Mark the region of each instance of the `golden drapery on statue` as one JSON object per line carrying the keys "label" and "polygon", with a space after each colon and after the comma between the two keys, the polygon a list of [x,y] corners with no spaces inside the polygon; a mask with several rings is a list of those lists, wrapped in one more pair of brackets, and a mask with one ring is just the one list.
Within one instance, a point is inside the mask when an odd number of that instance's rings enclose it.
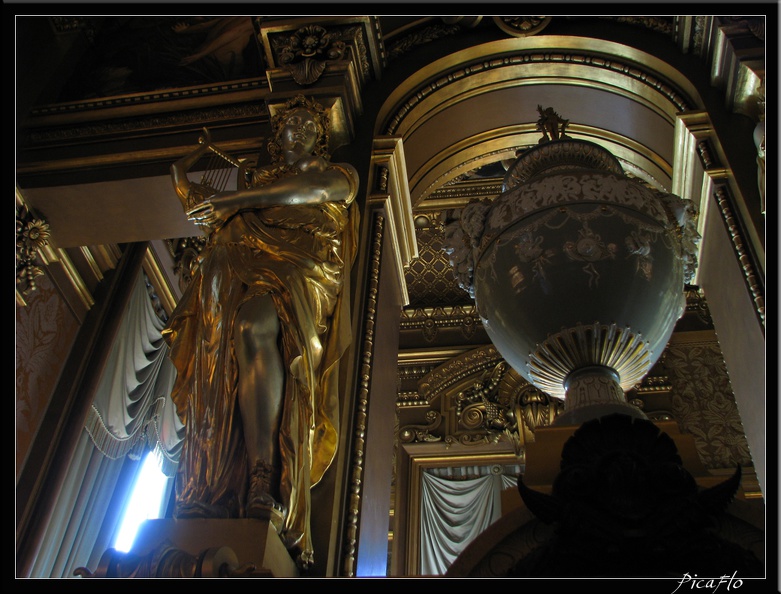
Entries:
{"label": "golden drapery on statue", "polygon": [[300,96],[290,100],[272,122],[276,134],[269,147],[274,163],[254,170],[239,169],[239,189],[223,193],[189,181],[185,174],[211,147],[208,130],[198,149],[172,166],[173,183],[189,217],[207,230],[208,239],[193,277],[172,316],[165,334],[178,375],[172,396],[187,431],[176,480],[176,517],[253,517],[270,519],[302,569],[312,564],[310,489],[319,482],[334,458],[338,440],[339,368],[350,342],[349,279],[356,246],[358,215],[353,203],[358,183],[356,170],[348,164],[331,164],[327,158],[328,115],[319,104]]}

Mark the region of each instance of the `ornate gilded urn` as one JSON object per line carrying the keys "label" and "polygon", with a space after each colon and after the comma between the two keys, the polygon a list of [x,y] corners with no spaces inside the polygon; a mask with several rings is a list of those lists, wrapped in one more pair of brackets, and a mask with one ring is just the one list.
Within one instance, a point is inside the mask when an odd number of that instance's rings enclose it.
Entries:
{"label": "ornate gilded urn", "polygon": [[577,424],[615,411],[643,418],[642,411],[626,402],[625,392],[640,382],[661,354],[685,306],[684,283],[692,281],[696,264],[696,212],[690,201],[652,189],[626,176],[616,158],[607,150],[591,142],[569,138],[565,133],[567,122],[550,109],[539,109],[540,144],[522,153],[507,170],[502,193],[494,200],[473,201],[461,210],[444,212],[445,247],[459,284],[472,295],[488,335],[507,362],[536,388],[565,401],[565,409],[556,424]]}

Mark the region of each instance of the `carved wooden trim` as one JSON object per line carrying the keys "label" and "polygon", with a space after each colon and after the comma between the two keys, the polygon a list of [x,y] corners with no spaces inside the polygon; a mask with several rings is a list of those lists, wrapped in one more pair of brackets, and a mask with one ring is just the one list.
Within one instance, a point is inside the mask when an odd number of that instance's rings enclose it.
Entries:
{"label": "carved wooden trim", "polygon": [[345,521],[345,535],[343,561],[343,574],[347,577],[355,577],[355,565],[357,549],[364,467],[365,441],[370,383],[375,344],[375,329],[385,218],[380,214],[374,215],[368,285],[369,288],[364,306],[364,326],[359,387],[356,403],[352,450],[352,468],[350,474],[349,503]]}

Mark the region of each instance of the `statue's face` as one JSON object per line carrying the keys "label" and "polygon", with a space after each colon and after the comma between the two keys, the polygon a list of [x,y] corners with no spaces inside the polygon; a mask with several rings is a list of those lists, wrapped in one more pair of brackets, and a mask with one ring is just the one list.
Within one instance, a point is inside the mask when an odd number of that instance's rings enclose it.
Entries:
{"label": "statue's face", "polygon": [[319,128],[317,123],[313,116],[307,109],[299,108],[291,112],[287,117],[281,130],[280,139],[283,151],[290,152],[302,155],[312,153],[317,143],[319,132]]}

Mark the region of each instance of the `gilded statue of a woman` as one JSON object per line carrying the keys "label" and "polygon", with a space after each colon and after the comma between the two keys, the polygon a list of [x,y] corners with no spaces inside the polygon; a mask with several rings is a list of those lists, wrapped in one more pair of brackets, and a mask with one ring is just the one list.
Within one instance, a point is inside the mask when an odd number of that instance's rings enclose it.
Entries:
{"label": "gilded statue of a woman", "polygon": [[291,99],[272,121],[274,136],[268,146],[274,162],[258,169],[242,169],[237,190],[216,193],[187,179],[187,172],[211,147],[208,131],[197,149],[171,166],[174,185],[189,218],[205,229],[208,238],[199,265],[170,320],[165,334],[178,375],[172,396],[187,432],[177,475],[175,517],[239,518],[244,517],[270,519],[301,568],[312,564],[310,489],[320,480],[334,458],[338,437],[338,370],[351,338],[348,307],[350,267],[354,259],[358,216],[352,204],[358,187],[358,174],[351,165],[330,163],[327,154],[329,127],[327,112],[318,104],[301,96]]}

